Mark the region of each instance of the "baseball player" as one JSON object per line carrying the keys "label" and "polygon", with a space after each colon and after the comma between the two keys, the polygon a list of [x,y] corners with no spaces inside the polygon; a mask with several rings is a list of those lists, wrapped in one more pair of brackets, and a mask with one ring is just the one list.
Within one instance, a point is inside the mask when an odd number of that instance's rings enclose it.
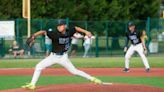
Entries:
{"label": "baseball player", "polygon": [[[90,37],[92,34],[90,32],[83,29],[79,27],[75,27],[68,29],[66,29],[66,21],[63,19],[59,19],[58,22],[57,28],[55,28],[51,31],[41,31],[37,32],[27,39],[27,43],[31,48],[31,46],[33,43],[35,38],[40,35],[44,35],[46,34],[52,41],[52,50],[51,54],[36,65],[35,69],[31,82],[27,84],[22,86],[22,88],[33,89],[34,89],[37,87],[35,86],[42,71],[44,69],[55,64],[58,64],[62,66],[66,69],[71,73],[75,75],[83,77],[87,79],[96,84],[102,84],[102,81],[94,77],[93,77],[86,73],[75,68],[74,66],[68,58],[68,56],[67,52],[70,47],[71,39],[71,38],[76,31],[81,32],[85,34]],[[56,30],[56,31],[53,30],[57,29]]]}
{"label": "baseball player", "polygon": [[85,51],[83,57],[85,57],[83,58],[88,57],[88,52],[91,46],[93,38],[94,40],[95,38],[95,36],[87,37],[89,36],[84,36],[84,44],[83,42],[84,49]]}
{"label": "baseball player", "polygon": [[75,57],[76,56],[76,52],[78,49],[78,42],[80,38],[84,38],[82,37],[84,36],[79,33],[77,32],[74,34],[73,35],[71,43],[72,44],[71,51],[71,57]]}
{"label": "baseball player", "polygon": [[[127,72],[129,72],[129,64],[130,60],[129,60],[135,51],[139,54],[142,59],[144,65],[146,69],[146,72],[149,72],[150,71],[150,67],[147,59],[144,53],[144,50],[148,50],[147,49],[143,40],[141,40],[142,33],[137,30],[136,29],[135,24],[133,22],[129,22],[128,25],[128,32],[126,34],[126,39],[127,37],[126,44],[124,50],[126,52],[125,57],[125,69],[122,71]],[[131,45],[128,50],[128,43],[130,39],[131,43]]]}

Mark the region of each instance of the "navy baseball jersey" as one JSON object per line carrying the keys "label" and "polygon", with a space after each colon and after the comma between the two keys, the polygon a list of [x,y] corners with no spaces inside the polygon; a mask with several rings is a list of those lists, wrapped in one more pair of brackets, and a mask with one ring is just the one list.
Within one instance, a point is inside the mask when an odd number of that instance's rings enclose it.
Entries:
{"label": "navy baseball jersey", "polygon": [[66,30],[65,34],[63,34],[58,31],[56,30],[58,29],[54,30],[49,30],[47,31],[47,35],[52,41],[52,52],[57,53],[62,53],[67,51],[70,47],[71,42],[71,38],[76,31],[74,26],[73,28],[69,29]]}
{"label": "navy baseball jersey", "polygon": [[133,45],[135,45],[141,43],[141,41],[140,37],[142,36],[141,32],[140,32],[136,30],[133,32],[129,32],[131,31],[126,32],[126,37],[127,39],[126,46],[128,46],[129,39]]}

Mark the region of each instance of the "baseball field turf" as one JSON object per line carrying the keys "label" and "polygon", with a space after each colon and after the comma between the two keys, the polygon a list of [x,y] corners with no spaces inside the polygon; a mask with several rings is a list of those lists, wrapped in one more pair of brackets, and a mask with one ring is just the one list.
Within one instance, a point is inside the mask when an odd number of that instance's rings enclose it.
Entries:
{"label": "baseball field turf", "polygon": [[[123,68],[124,66],[124,58],[120,57],[110,57],[108,58],[71,58],[71,60],[76,67],[79,68]],[[141,84],[159,87],[162,88],[164,88],[164,82],[163,84],[164,78],[164,77],[159,76],[155,76],[149,77],[151,76],[144,76],[140,77],[136,76],[131,76],[125,77],[127,76],[105,76],[101,75],[103,76],[96,76],[99,78],[104,81],[109,82],[120,83],[137,84]],[[58,84],[62,84],[77,83],[90,82],[80,77],[72,76],[54,76],[42,75],[39,80],[37,85],[41,85]],[[13,75],[15,76],[0,75],[0,90],[2,90],[14,88],[18,88],[25,83],[30,81],[32,76],[27,75],[19,76]],[[8,68],[34,68],[35,66],[41,59],[2,59],[4,60],[0,60],[0,67],[1,69]],[[164,68],[164,57],[148,57],[151,68]],[[144,67],[140,58],[138,57],[134,57],[131,59],[130,66],[130,67],[137,68],[142,68]],[[61,68],[60,66],[56,65],[54,66],[51,67]]]}

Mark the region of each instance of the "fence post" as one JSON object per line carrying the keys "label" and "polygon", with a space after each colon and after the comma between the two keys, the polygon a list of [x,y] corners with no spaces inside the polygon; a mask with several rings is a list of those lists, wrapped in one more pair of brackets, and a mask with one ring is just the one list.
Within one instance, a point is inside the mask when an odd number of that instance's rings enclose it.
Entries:
{"label": "fence post", "polygon": [[148,33],[148,37],[150,37],[150,17],[148,17],[147,20],[147,28],[146,28]]}
{"label": "fence post", "polygon": [[20,38],[19,33],[20,35],[19,30],[19,19],[17,19],[15,20],[16,26],[16,41],[19,41],[19,36]]}
{"label": "fence post", "polygon": [[88,23],[89,22],[85,21],[85,29],[88,30]]}
{"label": "fence post", "polygon": [[105,31],[106,29],[106,51],[108,54],[109,45],[108,32],[108,23],[107,21],[105,27],[106,27]]}
{"label": "fence post", "polygon": [[98,33],[96,31],[96,51],[95,56],[98,57],[99,57],[99,52],[98,39]]}
{"label": "fence post", "polygon": [[67,16],[66,21],[67,28],[69,28],[69,18]]}
{"label": "fence post", "polygon": [[40,30],[43,30],[43,19],[40,19]]}
{"label": "fence post", "polygon": [[5,49],[6,49],[4,45],[5,45],[5,43],[4,38],[0,38],[0,42],[1,40],[0,45],[0,56],[3,57],[5,56]]}
{"label": "fence post", "polygon": [[[146,25],[148,39],[147,48],[149,45],[151,40],[150,37],[151,33],[150,35],[150,17],[148,17],[147,20],[147,27]],[[148,51],[149,53],[149,49],[148,47]]]}

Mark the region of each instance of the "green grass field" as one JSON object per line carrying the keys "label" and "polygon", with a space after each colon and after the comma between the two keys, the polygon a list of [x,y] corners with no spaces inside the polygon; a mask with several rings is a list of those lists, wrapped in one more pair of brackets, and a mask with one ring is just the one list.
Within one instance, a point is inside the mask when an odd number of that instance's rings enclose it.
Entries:
{"label": "green grass field", "polygon": [[[162,77],[122,77],[120,76],[116,77],[102,76],[97,77],[106,82],[119,83],[137,84],[142,84],[152,86],[161,87],[159,88],[164,88],[164,82],[163,84],[164,78]],[[73,84],[78,83],[83,83],[90,82],[80,77],[72,76],[41,76],[39,80],[37,85],[42,85],[59,84],[66,84],[75,83]],[[0,90],[15,88],[19,88],[27,82],[29,82],[31,80],[31,76],[0,76]],[[16,84],[18,85],[15,85]]]}
{"label": "green grass field", "polygon": [[[85,68],[117,68],[124,67],[124,58],[122,57],[110,57],[108,58],[71,58],[71,60],[76,67]],[[4,60],[0,60],[0,68],[30,68],[35,67],[36,64],[40,61],[42,60],[40,59],[2,59]],[[148,57],[149,62],[152,68],[153,67],[164,67],[164,57]],[[130,66],[133,67],[143,67],[143,65],[142,60],[138,57],[134,57],[131,59]],[[61,67],[57,65],[54,66],[51,67],[58,67],[56,68]]]}
{"label": "green grass field", "polygon": [[[117,68],[124,67],[124,58],[120,57],[111,57],[109,58],[71,58],[71,60],[76,67],[85,68]],[[114,77],[106,76],[99,76],[98,78],[102,79],[104,81],[118,83],[138,84],[141,84],[153,86],[164,88],[164,78],[162,77],[126,77],[118,76]],[[60,84],[79,83],[90,82],[80,77],[72,76],[41,76],[39,81],[37,85],[38,85]],[[18,88],[25,83],[30,81],[32,76],[32,75],[30,76],[0,76],[0,90],[15,88]],[[30,68],[35,67],[35,65],[42,59],[2,59],[4,60],[0,60],[0,68]],[[151,66],[151,67],[155,68],[160,67],[160,68],[164,68],[164,57],[149,57],[148,59]],[[139,57],[135,57],[131,59],[130,67],[144,67],[140,58]],[[55,67],[59,68],[61,66],[56,65],[51,67]],[[18,85],[15,85],[16,84]]]}

